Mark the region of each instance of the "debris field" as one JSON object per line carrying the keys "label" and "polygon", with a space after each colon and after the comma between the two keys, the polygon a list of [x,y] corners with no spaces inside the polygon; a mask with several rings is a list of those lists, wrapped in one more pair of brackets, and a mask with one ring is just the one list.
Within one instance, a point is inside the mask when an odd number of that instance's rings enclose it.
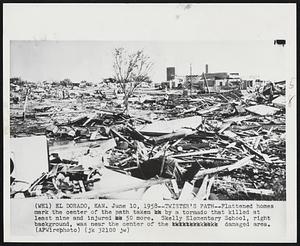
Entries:
{"label": "debris field", "polygon": [[46,135],[49,159],[48,168],[35,181],[20,188],[16,179],[11,176],[11,197],[63,198],[135,199],[182,200],[286,200],[286,137],[284,93],[279,93],[270,99],[262,93],[237,90],[221,93],[189,94],[178,91],[165,92],[159,90],[141,89],[130,100],[130,111],[124,114],[119,98],[107,90],[105,96],[93,95],[63,99],[53,97],[28,99],[25,115],[24,99],[19,102],[11,102],[10,126],[12,138],[29,137],[36,135]]}

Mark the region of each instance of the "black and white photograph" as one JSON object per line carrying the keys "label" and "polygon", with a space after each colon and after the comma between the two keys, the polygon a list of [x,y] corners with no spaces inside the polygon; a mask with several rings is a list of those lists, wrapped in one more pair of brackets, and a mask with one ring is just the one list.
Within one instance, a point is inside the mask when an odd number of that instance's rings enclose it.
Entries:
{"label": "black and white photograph", "polygon": [[275,40],[271,42],[264,41],[234,42],[155,42],[81,41],[11,41],[10,116],[11,156],[11,198],[65,198],[183,200],[286,200],[286,160],[285,87],[285,40]]}
{"label": "black and white photograph", "polygon": [[3,196],[4,242],[157,242],[279,243],[297,241],[297,132],[296,3],[266,3],[215,3],[89,3],[5,4],[3,14],[3,115],[4,121]]}

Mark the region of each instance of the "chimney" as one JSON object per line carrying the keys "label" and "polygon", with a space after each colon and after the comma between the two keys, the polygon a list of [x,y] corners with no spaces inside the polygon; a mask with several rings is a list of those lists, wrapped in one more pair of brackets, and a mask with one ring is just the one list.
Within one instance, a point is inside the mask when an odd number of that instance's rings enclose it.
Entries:
{"label": "chimney", "polygon": [[207,75],[208,71],[208,64],[206,64],[205,67],[205,72]]}

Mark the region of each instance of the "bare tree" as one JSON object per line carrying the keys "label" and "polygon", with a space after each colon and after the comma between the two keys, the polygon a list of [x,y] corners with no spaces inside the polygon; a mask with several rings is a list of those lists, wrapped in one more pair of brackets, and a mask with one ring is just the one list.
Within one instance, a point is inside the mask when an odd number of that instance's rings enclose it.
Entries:
{"label": "bare tree", "polygon": [[133,94],[134,90],[144,82],[150,82],[149,73],[151,69],[153,64],[150,60],[149,56],[145,55],[143,50],[139,50],[129,55],[124,48],[118,48],[114,50],[114,63],[113,65],[116,82],[124,95],[123,101],[124,105],[124,112],[128,113],[129,97]]}

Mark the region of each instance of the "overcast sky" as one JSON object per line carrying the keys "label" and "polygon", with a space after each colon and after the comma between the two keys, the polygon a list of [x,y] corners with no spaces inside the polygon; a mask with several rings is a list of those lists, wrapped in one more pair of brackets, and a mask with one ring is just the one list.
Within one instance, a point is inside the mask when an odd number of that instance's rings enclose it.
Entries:
{"label": "overcast sky", "polygon": [[[293,6],[280,4],[265,5],[259,4],[212,4],[128,5],[42,5],[28,5],[11,5],[14,15],[7,16],[9,25],[4,25],[4,32],[8,33],[16,27],[18,31],[11,34],[11,40],[53,40],[51,41],[10,41],[10,75],[33,81],[70,79],[74,81],[88,80],[97,82],[103,78],[113,76],[113,58],[112,53],[114,48],[123,47],[133,51],[142,48],[151,58],[154,64],[151,76],[154,81],[161,81],[166,80],[166,66],[176,66],[176,75],[188,75],[192,64],[193,74],[201,74],[208,63],[210,72],[239,72],[243,77],[258,76],[263,79],[281,80],[284,76],[287,65],[286,55],[289,45],[294,47],[295,28],[294,23],[295,15]],[[274,45],[273,40],[278,39],[287,39],[287,45],[283,47]],[[54,41],[56,40],[77,40],[75,41]],[[22,20],[22,28],[17,28]],[[22,16],[27,18],[18,18]]]}
{"label": "overcast sky", "polygon": [[175,71],[177,75],[186,75],[190,73],[190,64],[192,64],[192,70],[193,74],[201,74],[205,69],[205,64],[209,64],[209,72],[238,72],[244,76],[258,75],[263,79],[281,79],[285,73],[284,47],[280,46],[275,46],[272,41],[257,41],[247,42],[243,41],[233,42],[194,42],[126,42],[88,41],[15,41],[11,43],[11,77],[17,76],[30,81],[61,80],[65,78],[69,78],[73,81],[78,81],[85,80],[97,82],[103,78],[113,76],[113,49],[119,47],[124,47],[130,51],[134,51],[138,49],[143,49],[145,53],[149,55],[154,64],[151,74],[153,81],[162,81],[166,79],[166,67],[171,66],[175,66]]}

